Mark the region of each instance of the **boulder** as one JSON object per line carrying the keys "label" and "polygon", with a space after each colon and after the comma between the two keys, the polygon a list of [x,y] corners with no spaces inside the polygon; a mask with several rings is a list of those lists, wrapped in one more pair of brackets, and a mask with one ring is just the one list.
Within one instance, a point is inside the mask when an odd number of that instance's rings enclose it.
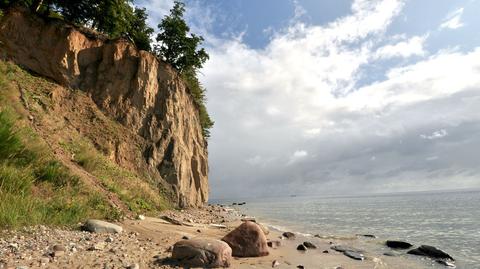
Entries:
{"label": "boulder", "polygon": [[220,240],[203,238],[195,238],[190,240],[183,240],[174,244],[172,254],[172,258],[178,262],[183,266],[192,267],[214,268],[221,267],[230,267],[232,256],[232,250],[228,244]]}
{"label": "boulder", "polygon": [[413,245],[407,242],[401,241],[391,240],[387,240],[386,243],[387,246],[391,248],[402,249],[408,249],[412,247]]}
{"label": "boulder", "polygon": [[424,256],[440,259],[449,259],[453,261],[455,259],[448,254],[443,251],[432,246],[426,245],[421,245],[421,246],[415,249],[413,249],[407,252],[408,254]]}
{"label": "boulder", "polygon": [[347,246],[337,245],[333,246],[330,248],[336,251],[341,252],[343,252],[342,253],[347,251],[354,252],[363,253],[363,251],[359,249]]}
{"label": "boulder", "polygon": [[285,232],[281,235],[284,237],[288,239],[295,239],[295,234],[291,232]]}
{"label": "boulder", "polygon": [[267,245],[267,241],[265,235],[259,226],[255,223],[248,221],[246,221],[234,230],[225,236],[222,240],[226,242],[232,249],[233,256],[240,257],[254,257],[265,256],[269,254]]}
{"label": "boulder", "polygon": [[95,233],[120,233],[124,230],[121,226],[111,223],[104,221],[94,219],[90,219],[88,220],[87,220],[83,227],[84,230]]}
{"label": "boulder", "polygon": [[305,245],[301,244],[297,246],[297,250],[300,251],[306,251],[307,249],[307,247]]}
{"label": "boulder", "polygon": [[307,241],[302,244],[307,248],[311,249],[315,249],[317,248],[316,245],[315,245],[312,243]]}
{"label": "boulder", "polygon": [[356,260],[364,260],[365,258],[363,254],[359,252],[347,250],[342,253],[346,256]]}

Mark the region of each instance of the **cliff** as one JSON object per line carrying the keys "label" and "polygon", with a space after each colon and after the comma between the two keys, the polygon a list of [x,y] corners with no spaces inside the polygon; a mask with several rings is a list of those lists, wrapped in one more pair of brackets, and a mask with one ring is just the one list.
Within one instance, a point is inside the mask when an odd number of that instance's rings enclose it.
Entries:
{"label": "cliff", "polygon": [[[0,22],[0,51],[4,59],[11,60],[21,66],[68,88],[85,92],[105,116],[118,122],[131,134],[121,136],[93,133],[95,123],[86,118],[83,120],[91,124],[90,128],[83,123],[81,130],[105,155],[122,167],[145,174],[158,184],[167,183],[175,194],[175,201],[180,207],[199,206],[208,201],[208,153],[200,124],[198,110],[186,86],[173,69],[150,53],[137,50],[134,45],[124,40],[108,40],[57,20],[48,20],[34,16],[20,9],[15,9],[6,13]],[[55,102],[62,102],[61,98]]]}

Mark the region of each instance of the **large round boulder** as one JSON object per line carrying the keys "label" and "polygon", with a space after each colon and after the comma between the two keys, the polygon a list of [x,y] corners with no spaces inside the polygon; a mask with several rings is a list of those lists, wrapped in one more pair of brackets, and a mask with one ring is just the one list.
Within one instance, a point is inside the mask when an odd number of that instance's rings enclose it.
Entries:
{"label": "large round boulder", "polygon": [[183,266],[192,267],[212,268],[225,267],[230,267],[232,256],[232,250],[228,244],[220,240],[204,238],[195,238],[193,239],[180,241],[174,244],[171,257]]}
{"label": "large round boulder", "polygon": [[265,256],[269,254],[267,244],[267,240],[265,235],[261,228],[254,222],[247,221],[244,222],[238,227],[225,236],[222,240],[226,242],[232,248],[232,252],[233,256],[240,257],[256,257]]}

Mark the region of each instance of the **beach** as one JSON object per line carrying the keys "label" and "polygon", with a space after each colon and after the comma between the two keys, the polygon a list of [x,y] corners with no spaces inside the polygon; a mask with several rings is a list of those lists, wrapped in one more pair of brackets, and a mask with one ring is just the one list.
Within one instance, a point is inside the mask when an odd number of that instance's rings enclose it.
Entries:
{"label": "beach", "polygon": [[[2,231],[0,239],[0,268],[165,268],[179,268],[179,264],[171,263],[172,245],[183,239],[202,238],[220,239],[241,224],[242,214],[232,208],[221,206],[207,206],[201,209],[190,209],[178,211],[168,211],[157,218],[143,216],[138,219],[129,219],[118,223],[125,230],[118,234],[89,233],[84,231],[49,228],[42,226],[21,229],[17,231]],[[337,251],[333,250],[332,246],[360,247],[363,239],[341,238],[315,238],[296,233],[294,240],[282,237],[282,231],[269,228],[266,236],[268,240],[279,240],[281,245],[277,249],[269,248],[269,255],[261,257],[243,258],[233,258],[230,268],[271,268],[275,261],[275,268],[296,268],[300,266],[307,268],[425,268],[420,262],[400,256],[394,257],[365,252],[365,260],[359,261],[350,258]],[[317,248],[299,252],[296,247],[306,241],[315,244]],[[53,250],[63,247],[59,254]]]}

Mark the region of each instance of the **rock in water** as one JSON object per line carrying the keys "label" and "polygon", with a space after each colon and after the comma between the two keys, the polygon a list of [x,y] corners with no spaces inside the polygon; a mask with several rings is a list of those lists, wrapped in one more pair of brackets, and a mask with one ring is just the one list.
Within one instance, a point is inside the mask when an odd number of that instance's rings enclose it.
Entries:
{"label": "rock in water", "polygon": [[83,228],[88,231],[90,232],[97,233],[120,233],[124,230],[121,226],[100,220],[90,219],[84,224]]}
{"label": "rock in water", "polygon": [[456,268],[456,265],[453,263],[448,261],[442,260],[437,260],[436,262],[443,265],[448,266],[446,267]]}
{"label": "rock in water", "polygon": [[307,248],[311,249],[315,249],[317,248],[316,245],[315,245],[312,243],[307,241],[302,244]]}
{"label": "rock in water", "polygon": [[407,252],[408,254],[424,256],[441,259],[449,259],[453,261],[455,259],[448,254],[443,251],[432,246],[426,245],[421,245],[419,248],[411,250]]}
{"label": "rock in water", "polygon": [[232,252],[233,256],[240,257],[254,257],[265,256],[269,254],[266,237],[260,227],[255,223],[249,221],[245,221],[241,225],[221,239],[224,241],[232,248]]}
{"label": "rock in water", "polygon": [[348,250],[343,252],[345,256],[349,257],[356,260],[364,260],[365,258],[363,254],[358,252],[352,251],[351,251]]}
{"label": "rock in water", "polygon": [[285,232],[281,235],[284,237],[288,239],[295,239],[295,234],[291,232]]}
{"label": "rock in water", "polygon": [[363,253],[363,251],[352,247],[345,246],[339,245],[335,245],[330,248],[339,252],[343,252],[348,251],[354,252]]}
{"label": "rock in water", "polygon": [[189,240],[183,240],[174,244],[172,254],[172,259],[176,260],[183,266],[208,268],[225,267],[230,267],[232,256],[232,250],[228,244],[220,240],[203,238],[196,238]]}
{"label": "rock in water", "polygon": [[413,245],[407,242],[401,241],[391,240],[387,240],[386,243],[387,246],[391,248],[402,249],[407,249],[412,247]]}

